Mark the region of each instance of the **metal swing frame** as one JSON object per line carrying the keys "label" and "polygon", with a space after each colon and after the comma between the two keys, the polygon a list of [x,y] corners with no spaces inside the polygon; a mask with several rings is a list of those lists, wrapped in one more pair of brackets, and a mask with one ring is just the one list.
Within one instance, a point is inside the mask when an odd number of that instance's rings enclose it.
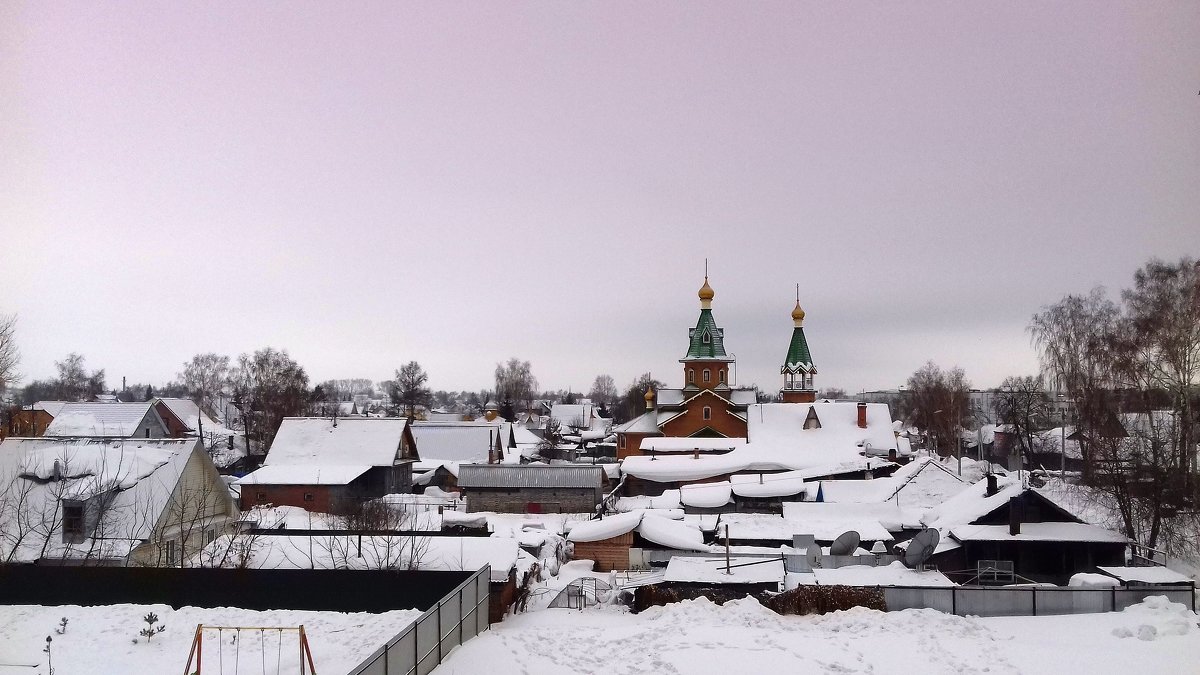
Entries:
{"label": "metal swing frame", "polygon": [[[222,626],[197,624],[187,663],[184,670],[184,675],[202,675],[203,637],[204,631],[216,631],[220,634],[225,630],[235,631],[239,637],[242,631],[277,631],[282,639],[283,631],[294,631],[298,632],[300,675],[316,675],[317,671],[313,662],[311,650],[303,624],[296,626]],[[191,670],[194,661],[196,670]]]}

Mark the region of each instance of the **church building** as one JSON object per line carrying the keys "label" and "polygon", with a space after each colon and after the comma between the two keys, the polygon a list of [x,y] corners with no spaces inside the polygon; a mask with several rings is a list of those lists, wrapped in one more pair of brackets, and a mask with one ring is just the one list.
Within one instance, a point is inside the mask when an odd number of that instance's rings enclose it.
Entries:
{"label": "church building", "polygon": [[[654,437],[673,437],[746,439],[747,434],[747,411],[756,401],[755,389],[735,387],[732,382],[735,359],[726,352],[724,330],[718,326],[711,309],[715,293],[706,277],[699,291],[700,311],[695,327],[689,330],[687,351],[681,359],[683,387],[645,392],[646,413],[614,429],[617,435],[617,459],[642,455],[642,441]],[[804,312],[798,300],[792,314],[794,327],[787,354],[781,369],[784,381],[781,395],[783,402],[813,402],[817,398],[812,378],[817,373],[803,330]],[[705,452],[715,444],[698,442],[695,452]]]}

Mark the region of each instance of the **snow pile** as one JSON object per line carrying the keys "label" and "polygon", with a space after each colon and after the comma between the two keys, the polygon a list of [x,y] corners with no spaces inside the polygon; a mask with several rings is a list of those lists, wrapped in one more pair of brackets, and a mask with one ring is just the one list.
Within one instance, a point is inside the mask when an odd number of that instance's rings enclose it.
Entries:
{"label": "snow pile", "polygon": [[640,524],[644,511],[633,511],[604,517],[602,519],[586,521],[577,523],[571,528],[567,538],[572,542],[592,542],[611,538],[625,534],[632,531]]}
{"label": "snow pile", "polygon": [[645,512],[637,531],[644,539],[668,548],[691,551],[707,551],[711,548],[703,542],[703,535],[698,526],[677,520],[662,517],[652,512]]}
{"label": "snow pile", "polygon": [[699,508],[720,508],[731,501],[731,481],[718,481],[717,482],[690,484],[681,486],[680,491],[682,503],[687,506]]}
{"label": "snow pile", "polygon": [[1069,580],[1068,587],[1097,587],[1108,588],[1120,586],[1120,581],[1113,577],[1107,575],[1094,573],[1075,573]]}
{"label": "snow pile", "polygon": [[704,596],[691,600],[685,600],[667,605],[652,607],[644,611],[641,616],[647,621],[657,624],[667,624],[682,626],[723,626],[732,625],[773,630],[780,630],[784,622],[783,617],[769,609],[753,598],[743,598],[729,601],[720,606]]}
{"label": "snow pile", "polygon": [[1113,629],[1112,634],[1120,639],[1136,636],[1139,640],[1152,641],[1160,637],[1187,635],[1194,632],[1198,625],[1196,613],[1190,610],[1183,603],[1173,603],[1165,596],[1149,596],[1141,603],[1127,607],[1120,615],[1132,619],[1137,623],[1130,623]]}

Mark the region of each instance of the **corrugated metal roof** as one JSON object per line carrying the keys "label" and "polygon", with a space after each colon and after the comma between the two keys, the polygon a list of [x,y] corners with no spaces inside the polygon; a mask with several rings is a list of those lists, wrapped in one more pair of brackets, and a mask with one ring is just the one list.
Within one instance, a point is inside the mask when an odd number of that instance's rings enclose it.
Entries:
{"label": "corrugated metal roof", "polygon": [[476,464],[459,466],[458,487],[466,488],[601,488],[604,477],[604,469],[600,466],[521,466]]}

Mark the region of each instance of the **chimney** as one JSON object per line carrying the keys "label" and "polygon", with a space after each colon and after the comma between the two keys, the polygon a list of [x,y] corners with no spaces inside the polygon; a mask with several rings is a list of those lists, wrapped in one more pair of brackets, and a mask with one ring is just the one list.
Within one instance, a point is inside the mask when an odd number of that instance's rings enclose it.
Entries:
{"label": "chimney", "polygon": [[857,424],[859,428],[867,429],[867,406],[865,402],[859,402],[857,405]]}
{"label": "chimney", "polygon": [[1019,535],[1021,531],[1021,525],[1024,515],[1024,506],[1023,502],[1019,496],[1010,498],[1009,503],[1009,527],[1010,535]]}
{"label": "chimney", "polygon": [[998,485],[998,480],[996,474],[989,474],[986,475],[987,481],[987,486],[985,494],[985,497],[989,497],[997,494],[999,490]]}

